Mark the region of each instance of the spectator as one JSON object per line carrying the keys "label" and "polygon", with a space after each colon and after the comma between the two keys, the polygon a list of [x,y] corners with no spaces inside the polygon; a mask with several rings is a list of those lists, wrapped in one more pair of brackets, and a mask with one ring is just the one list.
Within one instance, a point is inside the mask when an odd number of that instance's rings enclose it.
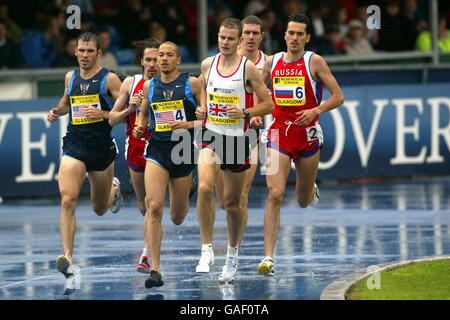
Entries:
{"label": "spectator", "polygon": [[381,21],[382,21],[382,26],[379,32],[379,49],[385,51],[401,51],[414,50],[417,34],[415,27],[400,11],[400,0],[388,0],[385,11],[383,13]]}
{"label": "spectator", "polygon": [[344,40],[345,44],[345,48],[347,52],[347,54],[355,56],[361,56],[373,54],[373,49],[365,36],[365,30],[364,26],[361,21],[356,19],[352,19],[349,24],[349,30],[347,36]]}
{"label": "spectator", "polygon": [[97,34],[100,40],[101,55],[98,58],[98,64],[102,67],[107,68],[111,70],[117,70],[118,66],[117,60],[116,59],[114,55],[110,50],[111,40],[111,36],[107,28],[97,29]]}
{"label": "spectator", "polygon": [[20,57],[18,54],[18,50],[17,46],[13,40],[7,36],[7,21],[0,18],[0,70],[14,68],[18,68],[20,65]]}
{"label": "spectator", "polygon": [[30,32],[27,36],[22,39],[21,46],[21,52],[27,67],[32,68],[47,68],[51,66],[56,58],[57,52],[52,42],[53,39],[59,36],[59,30],[57,18],[45,15],[39,18],[39,30]]}
{"label": "spectator", "polygon": [[76,38],[72,38],[68,37],[65,40],[64,47],[64,51],[57,56],[53,65],[55,67],[76,67],[78,64],[77,58],[75,54],[77,42]]}
{"label": "spectator", "polygon": [[7,3],[5,2],[0,2],[0,19],[2,19],[5,21],[7,29],[7,33],[10,38],[16,43],[20,41],[21,37],[21,33],[22,31],[20,27],[15,21],[10,18],[9,13],[9,8]]}
{"label": "spectator", "polygon": [[148,37],[149,23],[157,18],[153,16],[154,9],[148,5],[144,5],[141,0],[129,0],[125,1],[121,1],[120,8],[120,19],[118,20],[117,27],[122,36],[122,48],[130,48],[133,41]]}
{"label": "spectator", "polygon": [[[379,41],[379,34],[377,29],[367,29],[366,27],[366,37],[369,41],[372,46],[372,47],[376,47],[378,45]],[[368,6],[365,4],[359,4],[356,11],[356,18],[365,24],[368,18],[367,9]]]}
{"label": "spectator", "polygon": [[155,22],[156,23],[152,23],[149,29],[149,37],[152,37],[156,39],[160,42],[162,43],[166,41],[167,39],[167,32],[165,28],[160,24]]}
{"label": "spectator", "polygon": [[318,54],[323,55],[341,55],[346,54],[345,44],[339,28],[337,25],[331,25],[326,27],[325,35],[318,43]]}
{"label": "spectator", "polygon": [[284,48],[284,44],[282,45],[279,41],[278,35],[284,31],[284,26],[280,24],[277,20],[276,14],[274,10],[269,8],[259,14],[263,23],[264,29],[264,37],[262,42],[262,46],[261,50],[269,55],[276,52],[280,51]]}
{"label": "spectator", "polygon": [[261,12],[267,9],[270,5],[270,0],[250,0],[245,7],[244,11],[244,15],[245,17],[251,15],[256,15]]}
{"label": "spectator", "polygon": [[[438,35],[438,41],[437,45],[440,52],[446,53],[450,53],[450,31],[447,27],[447,21],[446,17],[442,16],[439,18]],[[431,51],[432,47],[431,39],[431,35],[429,31],[422,31],[419,35],[417,39],[417,45],[416,43],[417,50],[424,51],[424,52]]]}

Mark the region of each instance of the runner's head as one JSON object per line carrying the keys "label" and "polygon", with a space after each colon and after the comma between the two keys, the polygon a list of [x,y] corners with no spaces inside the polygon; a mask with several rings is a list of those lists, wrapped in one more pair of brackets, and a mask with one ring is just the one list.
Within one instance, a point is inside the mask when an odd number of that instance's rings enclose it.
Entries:
{"label": "runner's head", "polygon": [[305,46],[310,40],[310,30],[311,22],[309,17],[302,13],[289,16],[287,22],[287,26],[285,34],[285,39],[288,51],[294,54],[304,51]]}
{"label": "runner's head", "polygon": [[135,41],[132,43],[133,49],[134,59],[134,63],[141,66],[145,76],[148,80],[152,78],[159,73],[158,64],[157,66],[158,49],[160,45],[159,40],[153,38],[149,38],[144,40]]}
{"label": "runner's head", "polygon": [[244,50],[248,52],[252,52],[259,49],[260,44],[263,38],[264,33],[263,30],[263,23],[259,17],[251,15],[243,19],[241,23],[242,23],[242,30],[241,45],[243,46]]}
{"label": "runner's head", "polygon": [[166,41],[161,44],[159,48],[158,59],[158,65],[161,73],[168,74],[172,73],[172,72],[176,71],[177,67],[181,62],[181,58],[178,46],[174,42]]}
{"label": "runner's head", "polygon": [[96,34],[89,32],[85,32],[77,38],[75,55],[76,55],[80,68],[84,70],[89,70],[97,65],[97,58],[100,56],[101,52],[100,44],[100,40]]}
{"label": "runner's head", "polygon": [[218,36],[218,46],[220,53],[226,56],[230,56],[236,53],[240,38],[242,34],[242,26],[241,22],[237,19],[233,18],[226,18],[220,26]]}

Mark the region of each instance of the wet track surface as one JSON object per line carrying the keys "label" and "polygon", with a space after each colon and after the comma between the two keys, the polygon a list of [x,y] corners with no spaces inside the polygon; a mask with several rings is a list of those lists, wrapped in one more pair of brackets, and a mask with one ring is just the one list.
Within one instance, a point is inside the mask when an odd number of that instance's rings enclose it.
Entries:
{"label": "wet track surface", "polygon": [[77,212],[78,224],[75,242],[74,260],[79,276],[67,281],[55,269],[55,258],[61,254],[59,232],[59,200],[5,201],[0,207],[0,299],[87,299],[190,300],[319,299],[321,291],[334,280],[366,267],[391,261],[450,254],[450,178],[435,179],[365,184],[321,184],[320,189],[321,198],[318,209],[300,209],[296,203],[293,187],[289,187],[281,213],[281,224],[275,256],[276,276],[271,279],[256,275],[256,268],[263,255],[263,218],[267,190],[263,187],[254,187],[250,198],[248,228],[240,248],[237,279],[234,285],[219,285],[217,280],[222,268],[226,246],[226,222],[224,210],[217,209],[214,240],[215,263],[210,274],[197,274],[194,269],[200,254],[200,239],[194,201],[183,225],[174,226],[168,217],[166,207],[163,221],[164,234],[162,246],[161,269],[165,282],[164,287],[148,289],[143,286],[147,276],[135,272],[135,267],[143,246],[143,219],[135,207],[133,194],[126,195],[126,206],[116,215],[109,213],[99,218],[91,211],[88,200],[80,201]]}

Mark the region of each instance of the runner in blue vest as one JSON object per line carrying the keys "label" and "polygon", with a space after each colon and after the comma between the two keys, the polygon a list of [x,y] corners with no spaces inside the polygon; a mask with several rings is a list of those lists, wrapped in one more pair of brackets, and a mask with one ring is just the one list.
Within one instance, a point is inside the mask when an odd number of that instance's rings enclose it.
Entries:
{"label": "runner in blue vest", "polygon": [[80,67],[67,73],[65,79],[65,91],[57,106],[51,109],[48,113],[47,119],[51,122],[58,120],[60,116],[69,114],[69,122],[66,135],[63,139],[63,154],[58,175],[58,181],[61,198],[60,231],[63,253],[56,261],[56,269],[67,278],[73,275],[72,261],[73,249],[76,226],[76,217],[75,212],[80,192],[87,174],[90,183],[91,203],[94,212],[100,216],[104,215],[109,207],[114,214],[119,211],[123,203],[118,179],[114,177],[114,161],[117,155],[117,151],[115,143],[111,136],[111,127],[108,122],[108,115],[114,101],[118,96],[121,83],[117,76],[97,64],[97,60],[101,53],[99,38],[91,33],[83,33],[77,40],[76,55]]}
{"label": "runner in blue vest", "polygon": [[[163,286],[164,282],[160,270],[160,258],[162,234],[161,218],[162,219],[167,187],[169,187],[170,201],[170,215],[174,224],[178,225],[182,223],[189,209],[189,196],[192,179],[192,171],[194,167],[193,150],[193,131],[197,105],[200,101],[202,86],[199,79],[191,76],[187,73],[180,73],[176,67],[182,62],[177,44],[170,42],[165,42],[159,47],[158,62],[161,76],[145,82],[144,87],[144,96],[134,133],[136,137],[140,137],[148,125],[150,119],[150,138],[148,142],[145,155],[146,162],[145,175],[146,205],[147,211],[144,219],[146,226],[146,238],[150,246],[151,268],[150,275],[144,284],[147,288]],[[173,139],[179,133],[184,133],[184,139],[180,142]],[[179,154],[178,150],[181,145],[185,146]],[[187,129],[190,131],[181,130],[173,131],[177,129]]]}

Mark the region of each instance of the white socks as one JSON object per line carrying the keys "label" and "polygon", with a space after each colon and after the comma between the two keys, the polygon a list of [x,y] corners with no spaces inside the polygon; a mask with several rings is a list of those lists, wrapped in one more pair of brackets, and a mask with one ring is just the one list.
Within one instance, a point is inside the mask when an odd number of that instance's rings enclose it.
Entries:
{"label": "white socks", "polygon": [[229,256],[236,257],[238,254],[238,246],[234,247],[231,247],[230,244],[228,244],[227,249],[227,256]]}

